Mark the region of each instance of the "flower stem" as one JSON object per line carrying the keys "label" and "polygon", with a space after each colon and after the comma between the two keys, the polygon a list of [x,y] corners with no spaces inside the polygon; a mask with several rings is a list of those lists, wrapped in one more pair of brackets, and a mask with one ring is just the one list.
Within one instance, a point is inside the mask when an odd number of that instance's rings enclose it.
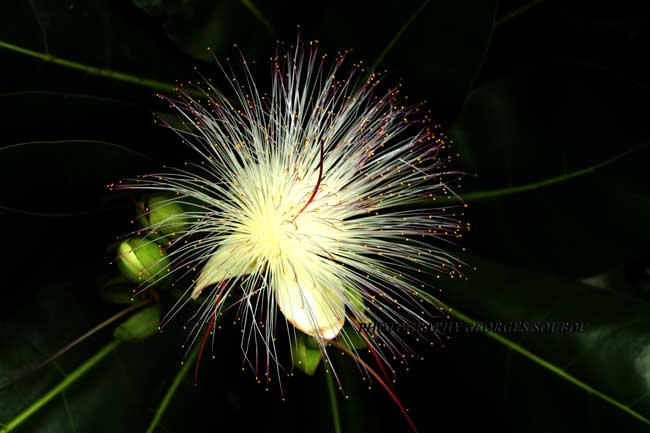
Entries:
{"label": "flower stem", "polygon": [[333,377],[333,373],[330,371],[326,371],[326,377],[329,397],[331,405],[332,419],[334,426],[334,433],[342,433],[338,403],[336,392],[336,389]]}
{"label": "flower stem", "polygon": [[[152,79],[140,77],[125,73],[108,69],[104,69],[59,57],[49,54],[36,51],[6,42],[0,40],[0,48],[2,48],[50,63],[84,72],[89,74],[108,78],[166,92],[175,93],[178,89],[176,85]],[[188,93],[202,95],[192,90],[184,90]]]}
{"label": "flower stem", "polygon": [[61,382],[19,414],[7,424],[2,427],[0,433],[9,433],[25,421],[55,397],[64,391],[119,346],[120,341],[116,339],[104,347],[75,370],[64,378]]}
{"label": "flower stem", "polygon": [[371,72],[375,71],[384,58],[390,51],[394,46],[403,34],[423,10],[427,7],[431,0],[425,0],[400,29],[395,35],[384,49],[373,63],[370,69]]}
{"label": "flower stem", "polygon": [[194,348],[183,362],[181,369],[179,370],[157,409],[153,419],[147,429],[145,433],[153,433],[160,421],[183,379],[188,373],[197,357],[199,352],[199,346],[196,344]]}
{"label": "flower stem", "polygon": [[266,30],[268,34],[272,36],[274,32],[273,28],[270,22],[267,18],[261,11],[260,9],[256,7],[251,0],[240,0],[241,4],[249,10],[254,16],[263,26]]}
{"label": "flower stem", "polygon": [[[492,190],[475,191],[462,194],[462,201],[476,201],[495,198],[512,195],[539,189],[556,184],[565,182],[575,178],[587,175],[616,162],[621,159],[647,146],[650,142],[644,142],[613,157],[601,162],[585,168],[554,177],[531,183]],[[457,202],[461,201],[458,197],[440,197],[436,199],[436,204],[444,204]],[[418,204],[430,204],[432,199],[423,199],[418,201]]]}

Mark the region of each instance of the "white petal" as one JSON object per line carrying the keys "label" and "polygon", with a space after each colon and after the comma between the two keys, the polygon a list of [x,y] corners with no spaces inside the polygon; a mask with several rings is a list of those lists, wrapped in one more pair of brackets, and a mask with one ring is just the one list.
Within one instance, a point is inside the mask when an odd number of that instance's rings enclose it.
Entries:
{"label": "white petal", "polygon": [[344,324],[345,318],[345,302],[340,284],[327,284],[315,283],[313,276],[304,271],[292,270],[278,275],[275,281],[275,298],[280,309],[289,322],[299,330],[309,335],[329,340],[337,336]]}
{"label": "white petal", "polygon": [[253,264],[248,256],[243,254],[242,248],[238,248],[236,243],[223,243],[206,263],[201,271],[191,295],[192,299],[197,299],[205,288],[210,285],[217,283],[223,280],[242,276],[250,272]]}

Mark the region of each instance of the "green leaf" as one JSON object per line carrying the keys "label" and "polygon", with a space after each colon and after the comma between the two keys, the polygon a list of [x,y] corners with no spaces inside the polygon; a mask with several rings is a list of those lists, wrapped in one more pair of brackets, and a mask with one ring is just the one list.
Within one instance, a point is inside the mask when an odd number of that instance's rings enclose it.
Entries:
{"label": "green leaf", "polygon": [[[608,291],[600,290],[547,275],[517,271],[493,262],[469,258],[478,270],[471,273],[469,281],[450,281],[445,284],[444,300],[452,307],[451,316],[461,320],[508,324],[512,322],[527,323],[533,329],[535,323],[562,322],[577,322],[583,324],[573,332],[530,332],[515,332],[487,332],[487,336],[514,353],[510,361],[527,379],[527,383],[518,383],[516,378],[508,379],[509,394],[514,397],[503,403],[509,406],[508,410],[515,412],[518,405],[540,407],[537,396],[528,389],[535,383],[553,383],[554,388],[549,394],[561,395],[568,392],[573,415],[578,421],[588,413],[594,423],[613,417],[620,426],[626,426],[638,430],[642,424],[650,424],[650,394],[648,394],[647,353],[650,348],[650,339],[646,331],[650,325],[650,307],[645,303]],[[558,420],[553,415],[563,411],[554,400],[545,400],[544,412],[549,419]],[[490,368],[489,357],[501,357],[500,352],[492,344],[483,357],[485,368]],[[472,337],[462,332],[451,336],[456,341]],[[581,404],[589,394],[593,397],[590,404]],[[488,372],[479,367],[476,375],[484,375]],[[591,411],[591,404],[596,404],[601,412]]]}
{"label": "green leaf", "polygon": [[348,2],[344,5],[340,2],[328,3],[322,16],[318,37],[325,49],[352,49],[354,57],[363,60],[365,65],[389,70],[389,82],[403,81],[401,92],[412,97],[416,101],[427,99],[437,121],[453,119],[468,93],[483,62],[492,33],[496,2],[479,0],[441,1],[425,1],[416,2]]}
{"label": "green leaf", "polygon": [[[157,101],[148,97],[136,105],[126,101],[115,99],[118,95],[111,97],[103,97],[90,94],[27,90],[0,94],[0,103],[13,108],[4,112],[3,135],[0,145],[5,146],[20,142],[46,142],[55,143],[65,146],[64,141],[81,141],[80,139],[93,137],[86,141],[120,144],[138,152],[154,156],[166,152],[169,147],[179,150],[178,141],[170,139],[169,131],[157,126],[152,118],[150,107]],[[74,159],[78,151],[67,147],[65,156],[69,159]],[[87,153],[85,164],[89,164],[94,160]],[[32,154],[29,158],[36,159],[37,155]],[[33,83],[33,87],[39,87],[39,83]],[[101,156],[103,151],[99,150],[97,156]],[[38,172],[31,172],[35,177]],[[95,164],[99,159],[94,159]]]}
{"label": "green leaf", "polygon": [[153,16],[168,16],[180,13],[185,9],[193,7],[191,5],[197,1],[194,0],[130,0],[133,4],[144,12]]}
{"label": "green leaf", "polygon": [[606,160],[590,166],[553,177],[532,182],[527,184],[517,185],[489,190],[463,192],[462,195],[446,197],[439,197],[420,199],[416,202],[421,205],[430,205],[432,202],[434,205],[455,204],[463,202],[473,202],[481,200],[489,200],[524,193],[529,193],[553,185],[566,182],[579,177],[591,174],[620,160],[630,156],[636,152],[643,149],[648,146],[650,142],[645,142],[610,158]]}
{"label": "green leaf", "polygon": [[[70,284],[46,286],[34,294],[26,290],[21,294],[20,301],[13,299],[7,290],[1,306],[3,318],[0,329],[0,424],[6,424],[26,408],[45,394],[63,378],[59,371],[72,371],[84,362],[86,356],[92,356],[93,351],[71,351],[52,365],[25,377],[25,371],[38,364],[54,353],[95,324],[96,305],[85,303],[83,296],[71,290]],[[68,423],[65,417],[61,417],[56,421],[52,421],[52,429],[59,427],[67,428]],[[62,402],[60,400],[42,409],[46,411],[53,406],[63,414]],[[68,314],[67,320],[61,320],[65,312],[76,311],[76,314]],[[58,326],[47,326],[55,322],[59,322]],[[6,308],[11,304],[11,309]]]}
{"label": "green leaf", "polygon": [[[83,213],[91,209],[116,206],[109,204],[108,198],[119,195],[109,191],[106,185],[119,181],[121,176],[132,175],[145,168],[148,161],[146,156],[118,144],[90,140],[30,141],[0,148],[0,179],[3,183],[0,187],[0,206],[35,213]],[[24,166],[26,162],[30,165],[27,171]],[[15,184],[20,184],[21,188],[15,188]]]}
{"label": "green leaf", "polygon": [[[3,302],[0,306],[3,319],[0,324],[0,425],[8,423],[31,405],[60,384],[110,341],[110,334],[102,332],[71,349],[52,363],[32,372],[31,367],[40,363],[115,311],[113,307],[100,302],[89,285],[85,267],[81,267],[76,273],[68,275],[69,283],[57,285],[43,285],[35,292],[41,275],[23,276],[25,286],[20,286],[20,297],[12,298],[6,289],[3,293]],[[180,337],[178,333],[168,332],[169,339],[163,336],[146,340],[138,344],[121,345],[108,356],[27,419],[16,431],[63,433],[94,431],[99,433],[143,431],[145,426],[142,416],[149,409],[151,394],[160,384],[161,378],[177,364],[180,355],[176,343]],[[28,374],[22,374],[27,368]]]}
{"label": "green leaf", "polygon": [[[0,48],[3,52],[6,78],[5,82],[31,83],[35,81],[41,85],[54,84],[49,87],[67,91],[84,89],[91,93],[113,96],[118,92],[131,96],[125,89],[141,87],[166,91],[173,91],[175,79],[192,76],[192,67],[185,63],[184,59],[152,35],[148,28],[135,19],[135,10],[108,0],[92,0],[76,5],[40,0],[35,0],[28,2],[18,2],[6,6],[0,19]],[[126,87],[106,86],[105,78],[125,83]],[[98,80],[89,79],[89,75],[103,77]],[[10,91],[17,90],[13,86]]]}
{"label": "green leaf", "polygon": [[94,75],[154,89],[170,92],[174,92],[177,88],[172,84],[159,81],[105,68],[101,68],[41,52],[28,49],[18,45],[0,41],[0,48],[17,53],[46,62],[52,63],[56,65]]}
{"label": "green leaf", "polygon": [[150,0],[131,0],[135,5],[145,12],[160,18],[167,37],[185,53],[198,60],[212,63],[215,54],[219,56],[228,56],[232,51],[233,43],[241,48],[248,58],[254,58],[262,53],[260,47],[270,49],[275,40],[272,36],[273,28],[267,14],[256,3],[264,3],[247,0],[174,0],[170,1]]}
{"label": "green leaf", "polygon": [[159,304],[155,304],[144,309],[135,314],[115,329],[114,336],[119,339],[125,341],[139,341],[147,338],[153,335],[158,331],[161,318],[161,309]]}
{"label": "green leaf", "polygon": [[[451,132],[458,146],[467,172],[477,175],[475,179],[465,178],[464,190],[476,191],[480,199],[492,190],[492,201],[483,200],[470,205],[468,217],[472,223],[468,249],[483,256],[529,268],[560,273],[572,277],[584,278],[606,271],[623,263],[627,257],[644,254],[650,239],[650,232],[641,229],[650,216],[650,183],[642,162],[650,156],[650,147],[644,145],[648,139],[641,113],[636,109],[645,97],[632,88],[611,88],[609,77],[580,69],[560,70],[550,67],[521,71],[511,77],[488,83],[473,92]],[[524,191],[525,193],[509,196],[501,194]]]}
{"label": "green leaf", "polygon": [[321,360],[322,356],[320,348],[313,342],[313,338],[301,333],[297,333],[296,339],[292,344],[292,356],[294,364],[300,371],[310,376],[314,374]]}
{"label": "green leaf", "polygon": [[512,10],[507,13],[498,19],[495,23],[495,28],[504,25],[522,15],[526,13],[531,9],[542,4],[545,0],[531,0],[523,6]]}
{"label": "green leaf", "polygon": [[5,433],[12,431],[23,423],[32,416],[53,399],[64,392],[70,386],[84,375],[114,350],[121,343],[117,340],[114,340],[77,368],[68,375],[59,383],[44,395],[33,403],[9,422],[0,427],[0,432]]}

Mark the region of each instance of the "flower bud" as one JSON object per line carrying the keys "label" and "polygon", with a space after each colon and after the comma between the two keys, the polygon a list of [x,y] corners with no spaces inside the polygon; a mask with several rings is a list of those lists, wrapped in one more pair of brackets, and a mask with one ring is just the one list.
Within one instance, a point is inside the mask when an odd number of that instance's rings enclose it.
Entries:
{"label": "flower bud", "polygon": [[122,242],[118,248],[117,264],[123,276],[134,282],[139,283],[149,279],[157,280],[161,278],[166,274],[170,261],[160,245],[152,241],[139,238],[132,238]]}
{"label": "flower bud", "polygon": [[172,196],[166,195],[155,195],[144,198],[138,202],[138,209],[137,222],[144,228],[150,229],[165,236],[172,237],[176,236],[187,228],[188,220],[186,210],[182,204]]}

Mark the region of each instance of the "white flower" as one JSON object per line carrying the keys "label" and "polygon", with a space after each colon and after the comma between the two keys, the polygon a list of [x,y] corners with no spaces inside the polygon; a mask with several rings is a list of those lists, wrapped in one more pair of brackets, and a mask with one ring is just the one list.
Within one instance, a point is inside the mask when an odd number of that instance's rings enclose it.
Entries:
{"label": "white flower", "polygon": [[[197,153],[200,161],[183,169],[145,176],[122,187],[175,193],[175,201],[189,207],[183,221],[190,221],[169,246],[172,278],[194,275],[185,299],[203,299],[202,307],[197,312],[195,330],[214,325],[214,319],[227,305],[238,304],[243,330],[242,347],[248,360],[251,351],[256,355],[262,340],[267,362],[276,359],[275,335],[285,328],[292,336],[292,327],[315,338],[323,347],[334,338],[347,339],[346,332],[359,332],[359,324],[372,322],[427,323],[430,288],[421,279],[428,272],[459,275],[459,262],[442,248],[461,235],[458,210],[435,208],[435,198],[452,193],[441,179],[458,175],[445,169],[446,157],[441,157],[449,143],[439,126],[432,124],[422,106],[400,106],[397,87],[378,95],[379,76],[354,65],[346,75],[341,72],[344,54],[330,62],[313,44],[298,44],[272,59],[273,75],[270,94],[261,94],[245,61],[241,78],[237,78],[231,68],[223,71],[231,86],[206,83],[205,100],[200,102],[183,92],[178,100],[169,100],[185,122],[186,128],[174,128]],[[408,348],[401,336],[383,333],[367,340],[384,362]],[[175,222],[169,219],[150,227],[154,230]],[[422,205],[427,199],[431,205],[425,210]]]}

